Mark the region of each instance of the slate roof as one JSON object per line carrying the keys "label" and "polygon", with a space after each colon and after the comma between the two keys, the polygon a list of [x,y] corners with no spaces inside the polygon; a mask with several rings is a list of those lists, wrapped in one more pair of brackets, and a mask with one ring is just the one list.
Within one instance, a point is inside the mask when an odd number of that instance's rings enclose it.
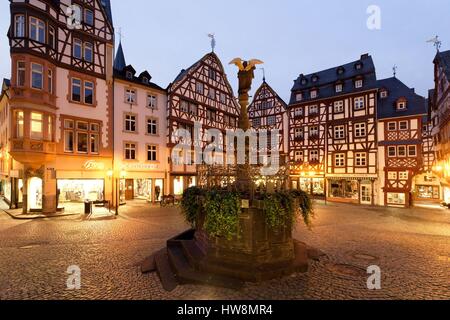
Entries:
{"label": "slate roof", "polygon": [[113,21],[111,5],[110,0],[101,0],[101,3],[103,7],[104,8],[107,15],[107,17],[112,27],[113,25]]}
{"label": "slate roof", "polygon": [[[370,89],[375,89],[377,84],[376,73],[374,63],[372,57],[367,54],[363,54],[360,59],[341,66],[334,67],[329,69],[307,75],[302,74],[294,81],[294,85],[292,89],[290,104],[302,103],[310,100],[309,92],[313,89],[318,89],[319,93],[318,98],[313,100],[328,98],[341,95],[363,91]],[[355,79],[363,77],[363,88],[356,89],[354,86]],[[339,83],[343,84],[343,91],[337,94],[334,86]],[[304,96],[301,102],[296,100],[297,93],[302,93]],[[357,68],[358,63],[362,67],[358,70]],[[317,81],[312,81],[316,77]]]}
{"label": "slate roof", "polygon": [[[415,90],[410,88],[398,79],[394,77],[378,81],[379,90],[388,90],[388,98],[382,98],[379,94],[378,101],[378,119],[382,119],[400,117],[419,115],[427,115],[427,100],[423,97],[415,93]],[[403,111],[398,111],[396,108],[396,104],[399,98],[406,98],[407,102],[407,109]]]}
{"label": "slate roof", "polygon": [[443,68],[445,73],[448,80],[449,82],[450,80],[450,50],[442,52],[438,52],[435,58],[434,63],[439,62],[440,64]]}
{"label": "slate roof", "polygon": [[122,45],[122,44],[120,41],[118,48],[114,62],[114,69],[120,71],[121,71],[126,67],[126,63]]}

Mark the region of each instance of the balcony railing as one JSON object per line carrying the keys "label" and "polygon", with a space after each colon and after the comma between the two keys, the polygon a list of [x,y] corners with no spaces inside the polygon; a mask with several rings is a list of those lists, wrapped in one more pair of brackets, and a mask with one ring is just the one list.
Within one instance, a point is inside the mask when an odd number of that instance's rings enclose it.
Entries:
{"label": "balcony railing", "polygon": [[52,142],[44,141],[40,140],[24,139],[17,138],[11,140],[11,147],[10,153],[19,152],[24,152],[48,154],[56,154],[56,143]]}

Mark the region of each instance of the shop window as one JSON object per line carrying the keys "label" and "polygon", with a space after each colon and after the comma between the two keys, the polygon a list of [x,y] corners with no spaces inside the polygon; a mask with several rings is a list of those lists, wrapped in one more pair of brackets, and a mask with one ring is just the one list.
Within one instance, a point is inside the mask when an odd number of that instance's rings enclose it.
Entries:
{"label": "shop window", "polygon": [[346,155],[344,154],[336,154],[335,157],[335,167],[345,167]]}
{"label": "shop window", "polygon": [[33,63],[32,64],[32,71],[31,78],[32,88],[42,90],[43,88],[43,66],[39,64]]}
{"label": "shop window", "polygon": [[147,148],[147,161],[155,162],[158,161],[158,157],[157,153],[158,147],[155,145],[148,145]]}
{"label": "shop window", "polygon": [[388,204],[397,205],[405,205],[406,203],[406,195],[403,193],[389,193],[388,192],[387,197]]}
{"label": "shop window", "polygon": [[21,38],[25,37],[25,16],[21,14],[15,16],[15,30],[14,28],[15,33],[14,34],[16,38]]}
{"label": "shop window", "polygon": [[93,201],[102,201],[104,198],[104,187],[105,181],[100,179],[89,179],[83,180],[70,179],[66,180],[57,180],[57,187],[59,191],[59,203],[81,203],[86,200]]}
{"label": "shop window", "polygon": [[329,185],[330,196],[334,198],[340,198],[352,200],[357,201],[359,198],[359,186],[358,181],[354,180],[338,180],[334,181],[331,181]]}
{"label": "shop window", "polygon": [[18,61],[17,64],[17,85],[18,87],[22,87],[25,86],[26,69],[26,65],[24,61]]}
{"label": "shop window", "polygon": [[30,39],[41,43],[45,43],[45,23],[41,20],[34,17],[30,17],[30,33],[29,35]]}
{"label": "shop window", "polygon": [[42,140],[43,138],[43,115],[40,113],[31,112],[31,139],[36,140]]}
{"label": "shop window", "polygon": [[135,160],[137,159],[136,155],[137,151],[136,144],[134,143],[125,143],[124,152],[125,150],[125,160]]}

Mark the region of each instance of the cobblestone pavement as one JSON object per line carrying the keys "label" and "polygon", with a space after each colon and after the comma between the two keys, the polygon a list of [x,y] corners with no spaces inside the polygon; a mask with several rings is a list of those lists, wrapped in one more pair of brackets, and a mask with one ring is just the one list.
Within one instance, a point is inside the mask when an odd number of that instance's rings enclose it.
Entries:
{"label": "cobblestone pavement", "polygon": [[[316,217],[312,232],[299,223],[295,231],[296,238],[324,251],[328,257],[312,264],[309,272],[256,285],[248,284],[241,292],[204,286],[181,286],[169,294],[162,289],[156,274],[142,275],[137,265],[143,259],[164,246],[166,240],[187,228],[177,209],[159,209],[137,204],[128,208],[122,208],[122,215],[116,219],[102,216],[85,222],[82,217],[66,217],[49,220],[17,221],[0,211],[0,299],[230,299],[248,300],[259,299],[450,299],[450,213],[443,211],[390,209],[386,208],[364,208],[340,204],[316,204]],[[369,265],[378,265],[382,271],[382,289],[378,291],[369,291],[366,286],[367,277],[366,270]],[[82,273],[82,288],[77,291],[66,291],[67,267],[78,264]]]}

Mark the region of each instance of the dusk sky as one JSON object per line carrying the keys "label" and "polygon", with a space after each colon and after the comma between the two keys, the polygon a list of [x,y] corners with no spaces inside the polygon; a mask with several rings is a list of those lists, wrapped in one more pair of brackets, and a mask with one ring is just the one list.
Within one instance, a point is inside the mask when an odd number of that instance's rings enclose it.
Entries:
{"label": "dusk sky", "polygon": [[[167,0],[163,1],[133,0],[112,0],[113,14],[116,31],[121,27],[124,35],[123,44],[127,64],[132,64],[139,72],[146,68],[153,77],[154,82],[165,87],[174,79],[181,69],[189,67],[210,50],[210,42],[206,34],[215,32],[217,40],[216,51],[224,65],[231,84],[236,88],[236,67],[227,65],[229,61],[236,57],[247,59],[256,58],[264,60],[267,80],[284,99],[288,100],[293,83],[300,73],[310,73],[342,64],[358,59],[362,53],[370,53],[374,59],[379,79],[392,76],[392,66],[398,65],[398,78],[423,95],[433,86],[433,60],[436,50],[426,41],[438,34],[442,43],[442,50],[450,50],[450,0],[424,0],[348,0],[344,1],[292,0],[226,0]],[[0,77],[10,77],[9,49],[6,35],[9,24],[9,1],[2,0],[0,6]],[[381,7],[381,30],[368,30],[366,23],[369,15],[365,12],[370,4]],[[253,89],[260,85],[263,72],[257,71]]]}

